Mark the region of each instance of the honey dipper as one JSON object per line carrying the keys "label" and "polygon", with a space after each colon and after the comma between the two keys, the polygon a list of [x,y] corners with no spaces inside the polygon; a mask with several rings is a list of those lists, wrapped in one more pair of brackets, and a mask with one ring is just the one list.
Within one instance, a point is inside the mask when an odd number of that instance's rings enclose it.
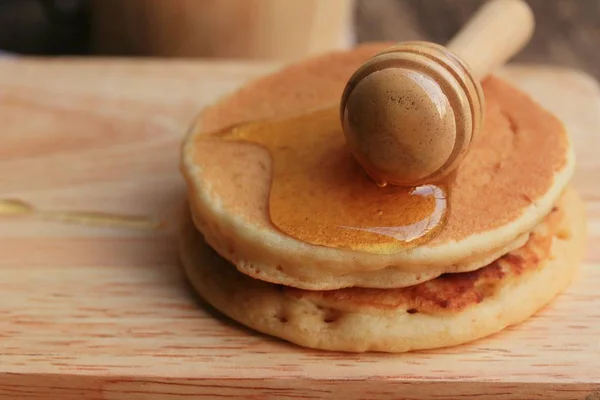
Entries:
{"label": "honey dipper", "polygon": [[488,73],[508,60],[528,42],[534,29],[534,17],[529,7],[523,0],[492,0],[483,5],[474,16],[446,46],[421,41],[401,42],[374,56],[355,71],[344,89],[340,105],[342,125],[348,146],[367,174],[382,187],[388,184],[408,186],[441,180],[456,168],[467,152],[472,140],[480,131],[484,117],[484,99],[480,82]]}

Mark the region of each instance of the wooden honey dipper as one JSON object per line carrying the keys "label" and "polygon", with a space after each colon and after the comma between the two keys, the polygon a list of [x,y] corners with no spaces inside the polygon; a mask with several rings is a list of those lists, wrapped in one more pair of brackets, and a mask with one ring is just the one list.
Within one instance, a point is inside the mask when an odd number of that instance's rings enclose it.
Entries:
{"label": "wooden honey dipper", "polygon": [[466,154],[473,139],[480,131],[484,117],[484,97],[480,82],[490,71],[506,62],[528,42],[534,30],[534,17],[529,7],[523,0],[492,0],[483,5],[474,16],[446,47],[428,42],[405,42],[397,44],[376,55],[356,70],[348,82],[342,96],[340,110],[344,133],[348,146],[367,174],[382,187],[388,184],[408,186],[438,181],[445,177],[457,167]]}

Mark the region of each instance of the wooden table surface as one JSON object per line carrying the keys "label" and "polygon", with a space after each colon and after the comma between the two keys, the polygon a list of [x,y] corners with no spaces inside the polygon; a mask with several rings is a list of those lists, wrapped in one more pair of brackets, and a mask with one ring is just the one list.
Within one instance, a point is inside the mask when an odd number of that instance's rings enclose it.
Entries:
{"label": "wooden table surface", "polygon": [[0,399],[169,399],[230,397],[243,399],[322,398],[371,399],[453,399],[461,395],[473,399],[596,399],[600,394],[600,161],[600,93],[594,80],[573,71],[517,66],[502,72],[562,118],[572,135],[579,161],[574,183],[586,199],[590,224],[590,246],[580,278],[567,292],[529,321],[486,339],[454,348],[400,355],[370,354],[354,355],[307,350],[251,332],[209,311],[191,292],[179,268],[176,244],[176,217],[183,198],[183,183],[177,170],[179,142],[198,109],[248,80],[274,69],[274,64],[128,60],[8,60],[0,61],[0,198],[22,198],[44,209],[89,210],[153,215],[166,220],[164,231],[136,231],[64,224],[27,217],[3,217],[0,221]]}

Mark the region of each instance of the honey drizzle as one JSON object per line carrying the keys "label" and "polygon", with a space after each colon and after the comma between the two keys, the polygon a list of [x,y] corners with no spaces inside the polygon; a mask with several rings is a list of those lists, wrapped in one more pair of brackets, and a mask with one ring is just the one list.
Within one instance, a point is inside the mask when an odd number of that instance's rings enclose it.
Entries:
{"label": "honey drizzle", "polygon": [[89,211],[67,211],[39,210],[31,204],[19,199],[0,199],[0,216],[15,216],[30,215],[35,216],[41,219],[73,224],[85,225],[97,227],[111,227],[142,230],[156,230],[163,226],[162,222],[151,217],[113,214],[103,212]]}
{"label": "honey drizzle", "polygon": [[336,106],[285,119],[257,121],[239,125],[202,138],[252,142],[269,150],[272,160],[272,179],[269,202],[270,219],[276,227],[286,234],[308,243],[331,247],[380,252],[391,252],[414,246],[432,238],[443,225],[448,208],[446,191],[442,186],[425,185],[414,188],[404,188],[396,186],[379,187],[367,176],[346,147]]}

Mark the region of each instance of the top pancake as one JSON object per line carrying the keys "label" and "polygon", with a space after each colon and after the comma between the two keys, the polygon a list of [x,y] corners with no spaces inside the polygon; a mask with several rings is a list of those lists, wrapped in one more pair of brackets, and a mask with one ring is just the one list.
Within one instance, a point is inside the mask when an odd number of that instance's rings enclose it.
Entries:
{"label": "top pancake", "polygon": [[421,246],[394,253],[389,247],[381,246],[362,252],[306,244],[282,233],[269,221],[268,209],[271,159],[266,149],[248,143],[204,141],[198,140],[201,135],[242,122],[264,118],[291,116],[337,102],[348,78],[357,67],[388,44],[371,44],[346,52],[333,53],[305,61],[253,82],[204,110],[184,143],[182,169],[190,187],[189,198],[196,225],[211,246],[245,273],[264,280],[307,289],[331,289],[352,286],[377,287],[397,287],[408,286],[444,273],[473,270],[523,243],[528,233],[550,210],[572,174],[574,160],[567,134],[559,121],[524,94],[497,78],[491,76],[483,84],[486,101],[486,117],[483,131],[473,144],[470,152],[457,171],[450,189],[450,212],[446,226],[433,240]]}

